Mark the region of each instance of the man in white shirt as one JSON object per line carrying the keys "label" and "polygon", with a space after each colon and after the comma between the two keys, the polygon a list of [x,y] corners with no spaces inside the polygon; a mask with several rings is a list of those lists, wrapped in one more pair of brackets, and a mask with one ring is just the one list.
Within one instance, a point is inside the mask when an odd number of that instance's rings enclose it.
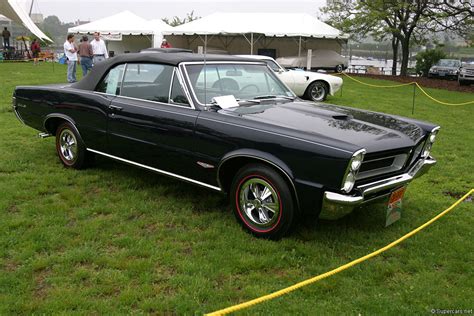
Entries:
{"label": "man in white shirt", "polygon": [[94,40],[91,41],[92,48],[93,52],[93,63],[94,65],[109,58],[108,52],[105,43],[101,38],[99,32],[95,32],[94,35]]}
{"label": "man in white shirt", "polygon": [[70,33],[67,37],[67,41],[64,44],[64,51],[67,58],[67,66],[68,64],[67,73],[67,80],[69,83],[73,83],[77,81],[76,76],[76,68],[78,60],[77,49],[77,48],[74,42],[74,35]]}

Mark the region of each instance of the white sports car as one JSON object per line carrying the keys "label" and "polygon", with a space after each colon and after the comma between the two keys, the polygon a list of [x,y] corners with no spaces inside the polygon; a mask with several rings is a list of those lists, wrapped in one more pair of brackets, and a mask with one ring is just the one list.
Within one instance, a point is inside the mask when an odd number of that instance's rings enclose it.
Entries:
{"label": "white sports car", "polygon": [[333,95],[342,87],[343,82],[342,78],[330,75],[319,73],[300,70],[287,70],[281,66],[271,57],[259,55],[240,55],[238,56],[266,61],[267,64],[278,76],[297,96],[314,101],[324,101],[328,94]]}

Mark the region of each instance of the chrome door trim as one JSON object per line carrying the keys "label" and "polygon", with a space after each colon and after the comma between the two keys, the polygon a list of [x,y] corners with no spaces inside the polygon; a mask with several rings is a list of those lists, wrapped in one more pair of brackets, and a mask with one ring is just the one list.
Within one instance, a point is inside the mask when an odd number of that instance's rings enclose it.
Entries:
{"label": "chrome door trim", "polygon": [[157,173],[165,175],[182,180],[183,181],[187,182],[208,188],[220,192],[223,190],[218,187],[208,184],[189,178],[169,172],[142,164],[122,158],[105,153],[98,151],[93,149],[87,148],[87,151],[107,157],[113,159],[129,164],[146,169],[153,171]]}

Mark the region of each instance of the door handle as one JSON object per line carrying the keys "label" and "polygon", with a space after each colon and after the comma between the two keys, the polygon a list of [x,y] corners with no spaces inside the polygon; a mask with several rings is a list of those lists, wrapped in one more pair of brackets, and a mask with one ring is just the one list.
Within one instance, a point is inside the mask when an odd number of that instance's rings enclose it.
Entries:
{"label": "door handle", "polygon": [[124,108],[117,106],[113,105],[109,105],[109,109],[119,111],[120,111]]}

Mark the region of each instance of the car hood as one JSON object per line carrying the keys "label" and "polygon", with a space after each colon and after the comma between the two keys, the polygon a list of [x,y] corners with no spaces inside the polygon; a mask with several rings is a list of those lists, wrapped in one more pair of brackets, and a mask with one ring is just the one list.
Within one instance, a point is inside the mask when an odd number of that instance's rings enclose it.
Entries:
{"label": "car hood", "polygon": [[460,68],[456,67],[452,67],[440,66],[434,66],[430,68],[432,69],[430,70],[445,71],[456,71]]}
{"label": "car hood", "polygon": [[278,129],[281,133],[283,128],[292,133],[296,131],[298,136],[303,139],[336,145],[351,148],[357,147],[366,149],[368,153],[411,147],[418,143],[425,134],[424,130],[419,126],[415,124],[390,115],[327,104],[295,101],[281,104],[263,104],[248,106],[243,106],[233,109],[232,113],[236,114],[249,121],[258,122],[258,126],[262,127],[267,124]]}

